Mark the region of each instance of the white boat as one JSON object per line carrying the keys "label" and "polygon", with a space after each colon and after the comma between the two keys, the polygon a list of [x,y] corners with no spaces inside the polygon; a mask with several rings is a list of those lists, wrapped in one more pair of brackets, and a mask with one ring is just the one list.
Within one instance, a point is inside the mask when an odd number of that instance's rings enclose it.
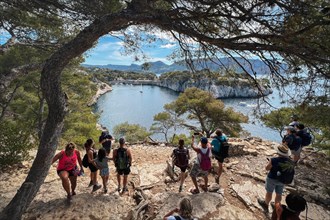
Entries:
{"label": "white boat", "polygon": [[239,105],[242,106],[247,106],[247,103],[245,102],[239,102]]}
{"label": "white boat", "polygon": [[141,83],[141,86],[140,93],[143,93],[143,88]]}

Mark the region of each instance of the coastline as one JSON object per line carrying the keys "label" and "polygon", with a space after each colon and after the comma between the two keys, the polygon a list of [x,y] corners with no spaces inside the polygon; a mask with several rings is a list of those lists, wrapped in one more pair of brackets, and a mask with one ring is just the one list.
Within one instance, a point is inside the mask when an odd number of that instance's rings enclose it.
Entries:
{"label": "coastline", "polygon": [[157,86],[169,89],[176,92],[182,93],[188,88],[195,87],[205,91],[209,91],[213,94],[215,98],[219,99],[242,98],[258,98],[262,97],[267,96],[273,93],[271,89],[267,87],[261,87],[259,92],[258,88],[250,86],[236,84],[230,85],[218,85],[214,82],[207,81],[203,80],[193,83],[188,81],[180,82],[175,82],[167,80],[134,80],[127,79],[123,80],[114,80],[109,82],[110,84],[137,85],[146,85]]}
{"label": "coastline", "polygon": [[97,85],[98,89],[96,93],[92,98],[88,104],[89,107],[94,105],[100,97],[108,92],[112,91],[112,87],[108,84],[103,82],[97,82]]}

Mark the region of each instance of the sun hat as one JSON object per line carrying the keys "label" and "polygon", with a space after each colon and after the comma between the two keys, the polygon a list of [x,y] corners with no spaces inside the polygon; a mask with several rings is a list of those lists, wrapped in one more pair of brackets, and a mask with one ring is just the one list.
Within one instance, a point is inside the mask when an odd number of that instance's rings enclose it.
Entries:
{"label": "sun hat", "polygon": [[279,145],[277,148],[277,154],[282,155],[280,156],[288,157],[290,156],[289,149],[286,145]]}
{"label": "sun hat", "polygon": [[206,144],[208,143],[208,139],[205,137],[203,137],[200,139],[201,143]]}

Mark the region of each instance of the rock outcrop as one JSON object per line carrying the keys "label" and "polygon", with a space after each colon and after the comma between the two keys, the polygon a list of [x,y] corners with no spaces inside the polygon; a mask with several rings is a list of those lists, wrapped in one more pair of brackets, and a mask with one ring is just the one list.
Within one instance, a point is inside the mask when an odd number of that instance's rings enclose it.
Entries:
{"label": "rock outcrop", "polygon": [[[194,186],[188,174],[185,181],[183,192],[178,192],[179,185],[177,181],[180,169],[172,169],[170,157],[173,148],[159,145],[140,144],[130,145],[133,158],[133,162],[129,179],[129,192],[122,194],[117,192],[117,183],[115,170],[113,163],[109,163],[110,169],[109,192],[105,194],[101,190],[91,194],[92,189],[87,187],[90,180],[88,168],[84,177],[78,177],[77,195],[74,196],[71,204],[67,205],[65,192],[62,187],[60,179],[57,175],[55,163],[37,195],[24,215],[22,219],[124,219],[128,220],[151,219],[161,219],[170,210],[176,207],[181,198],[186,197],[191,199],[193,206],[193,214],[201,220],[235,219],[267,219],[272,211],[271,207],[268,214],[263,212],[256,199],[265,195],[264,183],[267,173],[265,166],[267,162],[266,158],[275,156],[277,143],[265,141],[258,138],[250,138],[244,139],[232,138],[228,141],[231,145],[229,153],[230,157],[225,159],[224,172],[220,179],[220,186],[214,182],[217,169],[217,161],[213,161],[213,168],[209,175],[209,191],[192,196],[188,189]],[[329,159],[326,155],[304,147],[301,161],[296,168],[296,173],[293,184],[285,187],[284,195],[292,191],[300,193],[308,201],[308,220],[329,219],[330,213],[329,188],[330,176],[330,164]],[[8,204],[25,178],[33,161],[26,161],[19,165],[0,171],[0,211]],[[204,184],[202,179],[198,179],[198,185]],[[299,216],[305,220],[305,211]],[[196,157],[195,153],[191,151],[191,156]]]}

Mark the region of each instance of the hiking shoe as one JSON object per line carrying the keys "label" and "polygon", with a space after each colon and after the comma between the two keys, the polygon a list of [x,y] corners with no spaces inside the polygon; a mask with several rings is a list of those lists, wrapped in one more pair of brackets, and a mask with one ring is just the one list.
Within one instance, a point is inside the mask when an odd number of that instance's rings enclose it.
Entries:
{"label": "hiking shoe", "polygon": [[117,188],[118,193],[119,192],[121,191],[121,187],[119,185]]}
{"label": "hiking shoe", "polygon": [[70,194],[71,195],[67,195],[67,201],[70,202],[72,201],[72,195]]}
{"label": "hiking shoe", "polygon": [[179,188],[179,192],[182,192],[183,188],[182,184]]}
{"label": "hiking shoe", "polygon": [[264,200],[259,198],[258,197],[258,202],[262,208],[266,211],[268,211],[268,206]]}
{"label": "hiking shoe", "polygon": [[128,192],[128,188],[126,187],[124,187],[122,193],[127,192]]}
{"label": "hiking shoe", "polygon": [[94,185],[93,188],[92,192],[94,192],[101,188],[103,186],[99,185]]}
{"label": "hiking shoe", "polygon": [[88,186],[89,187],[93,186],[93,182],[91,180]]}
{"label": "hiking shoe", "polygon": [[106,187],[104,190],[105,195],[108,191],[108,189]]}
{"label": "hiking shoe", "polygon": [[72,193],[72,196],[76,195],[76,192],[74,190]]}

